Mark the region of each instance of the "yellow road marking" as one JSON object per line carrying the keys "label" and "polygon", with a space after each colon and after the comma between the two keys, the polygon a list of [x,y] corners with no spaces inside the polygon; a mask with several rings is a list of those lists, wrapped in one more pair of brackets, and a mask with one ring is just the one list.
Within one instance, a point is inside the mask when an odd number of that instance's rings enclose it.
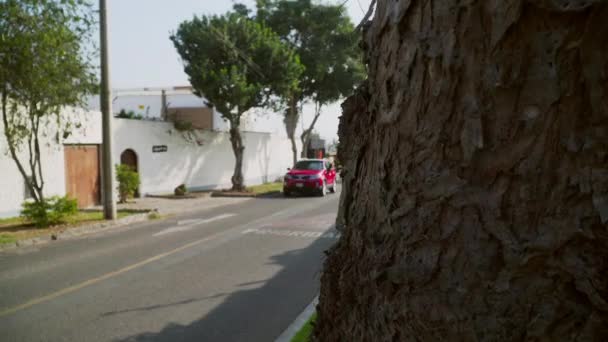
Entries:
{"label": "yellow road marking", "polygon": [[3,317],[24,309],[46,302],[64,295],[68,294],[110,278],[114,277],[163,258],[171,255],[198,244],[211,240],[222,233],[218,233],[211,236],[191,242],[167,252],[163,253],[157,255],[136,263],[112,272],[103,275],[60,290],[38,298],[33,299],[27,302],[14,307],[4,309],[0,311],[0,317]]}

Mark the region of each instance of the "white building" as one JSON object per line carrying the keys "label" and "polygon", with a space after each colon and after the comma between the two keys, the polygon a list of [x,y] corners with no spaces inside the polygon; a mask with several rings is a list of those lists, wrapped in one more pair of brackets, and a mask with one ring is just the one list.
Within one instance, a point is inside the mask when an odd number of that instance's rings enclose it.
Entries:
{"label": "white building", "polygon": [[[163,106],[168,112],[191,109],[208,109],[212,114],[213,127],[209,127],[215,131],[229,131],[229,124],[221,116],[218,111],[208,108],[206,100],[194,95],[190,86],[182,86],[178,87],[152,88],[113,89],[112,108],[116,115],[122,110],[127,112],[131,111],[149,120],[163,120]],[[271,133],[281,135],[286,135],[282,115],[275,113],[254,110],[244,114],[241,120],[241,130],[246,131]],[[100,111],[99,96],[94,96],[89,99],[88,110]]]}
{"label": "white building", "polygon": [[[197,190],[229,187],[234,166],[234,159],[225,122],[217,119],[214,112],[212,129],[182,132],[176,129],[173,122],[146,120],[113,119],[113,164],[122,163],[134,164],[140,175],[141,182],[139,195],[169,193],[182,182],[190,189]],[[44,140],[42,156],[43,173],[45,181],[44,196],[69,195],[78,199],[80,207],[84,207],[99,203],[101,183],[100,151],[101,137],[101,115],[98,111],[66,110],[65,114],[82,124],[82,128],[60,143],[50,138]],[[245,150],[243,170],[246,184],[252,185],[274,180],[282,175],[291,163],[290,141],[276,130],[271,129],[264,132],[243,131]],[[14,162],[9,156],[1,122],[0,124],[0,217],[18,216],[21,204],[28,196],[24,181]],[[185,108],[192,95],[183,97],[170,95],[167,102],[174,101],[175,107]],[[140,109],[141,100],[127,99],[120,103],[129,111],[128,102]],[[153,103],[149,103],[149,114],[154,111]],[[22,153],[21,158],[27,157]]]}
{"label": "white building", "polygon": [[[136,157],[136,166],[141,178],[140,193],[146,194],[171,193],[175,187],[183,183],[190,189],[199,190],[230,187],[234,165],[234,157],[227,132],[206,130],[193,133],[181,132],[175,129],[172,123],[156,121],[115,119],[113,127],[114,135],[114,144],[113,149],[115,158],[129,164]],[[243,171],[246,184],[251,185],[273,181],[285,173],[286,169],[291,166],[291,151],[289,139],[279,135],[262,132],[243,132],[243,140],[245,145]]]}
{"label": "white building", "polygon": [[[91,169],[98,173],[90,173],[85,176],[78,174],[79,170],[75,169],[78,165],[85,165],[78,161],[78,152],[97,149],[102,140],[100,114],[78,110],[67,110],[65,114],[82,124],[81,128],[74,131],[72,135],[58,145],[54,139],[54,135],[50,134],[46,137],[41,137],[41,161],[43,173],[45,196],[64,195],[68,190],[73,190],[69,184],[76,179],[81,178],[82,184],[88,181],[94,184],[99,182],[99,167]],[[15,216],[19,214],[22,202],[29,197],[29,191],[22,176],[13,160],[9,155],[8,146],[4,134],[4,127],[0,120],[0,217]],[[23,164],[27,165],[28,155],[22,151],[18,155]],[[98,197],[99,193],[90,192],[89,197]],[[100,161],[93,159],[93,163]]]}

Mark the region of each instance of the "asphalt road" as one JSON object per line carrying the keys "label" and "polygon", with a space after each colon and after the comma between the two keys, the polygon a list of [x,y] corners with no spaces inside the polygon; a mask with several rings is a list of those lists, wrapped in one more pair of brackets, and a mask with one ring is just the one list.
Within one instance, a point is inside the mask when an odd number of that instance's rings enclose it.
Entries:
{"label": "asphalt road", "polygon": [[41,247],[0,254],[0,341],[273,341],[313,299],[318,292],[323,253],[337,240],[337,233],[331,228],[337,211],[338,195],[329,195],[325,198],[255,199],[233,205],[196,212],[159,221],[147,222],[75,239],[55,242]]}

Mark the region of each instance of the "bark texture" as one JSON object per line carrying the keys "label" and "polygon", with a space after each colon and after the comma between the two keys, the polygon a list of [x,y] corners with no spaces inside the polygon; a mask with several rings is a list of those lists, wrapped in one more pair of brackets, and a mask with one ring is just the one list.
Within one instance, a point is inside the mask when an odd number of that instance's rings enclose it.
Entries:
{"label": "bark texture", "polygon": [[[1,99],[3,132],[7,143],[8,153],[16,164],[18,170],[22,176],[33,198],[37,202],[44,202],[44,187],[45,183],[42,168],[40,139],[41,131],[41,121],[44,116],[44,111],[38,108],[37,103],[32,103],[28,109],[23,109],[28,111],[25,120],[23,117],[24,113],[9,105],[9,99],[6,91],[2,91]],[[18,151],[23,145],[27,146],[27,150],[29,173],[26,170],[24,163],[18,156]]]}
{"label": "bark texture", "polygon": [[321,341],[555,341],[608,341],[608,5],[606,1],[548,0],[431,1],[379,0],[374,21],[363,30],[369,75],[368,82],[344,103],[339,132],[340,137],[339,158],[344,163],[342,196],[337,225],[343,234],[326,259],[314,338]]}
{"label": "bark texture", "polygon": [[233,175],[231,178],[232,184],[232,190],[237,191],[244,191],[245,189],[244,179],[242,171],[243,161],[244,147],[240,130],[238,126],[230,128],[230,139],[232,148],[235,158],[235,165]]}
{"label": "bark texture", "polygon": [[302,146],[302,150],[301,157],[304,158],[308,158],[308,149],[313,131],[315,125],[319,118],[321,113],[321,109],[322,105],[318,101],[315,105],[315,114],[311,123],[308,128],[303,131],[301,135]]}
{"label": "bark texture", "polygon": [[295,134],[296,129],[299,116],[297,105],[298,100],[294,97],[292,97],[289,102],[289,104],[285,111],[284,116],[284,121],[287,135],[291,142],[293,165],[295,165],[297,161],[297,148]]}

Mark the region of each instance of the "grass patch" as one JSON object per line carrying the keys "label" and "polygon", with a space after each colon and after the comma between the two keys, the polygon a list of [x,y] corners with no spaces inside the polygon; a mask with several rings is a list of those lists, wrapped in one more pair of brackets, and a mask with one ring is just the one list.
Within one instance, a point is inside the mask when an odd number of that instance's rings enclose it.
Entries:
{"label": "grass patch", "polygon": [[292,339],[291,342],[308,342],[310,339],[314,325],[315,320],[316,322],[317,315],[315,312],[308,320],[306,323],[297,333]]}
{"label": "grass patch", "polygon": [[[0,220],[0,245],[37,237],[46,235],[50,233],[59,233],[71,228],[77,227],[84,223],[90,223],[104,221],[103,212],[99,211],[80,211],[75,215],[69,217],[64,224],[53,226],[46,228],[38,228],[32,223],[21,217],[4,218]],[[141,213],[141,211],[124,209],[117,212],[117,217],[122,218],[127,216]]]}
{"label": "grass patch", "polygon": [[[103,212],[99,211],[80,211],[79,213],[67,219],[67,224],[72,224],[70,225],[76,224],[104,220]],[[117,218],[121,218],[138,213],[140,212],[135,211],[125,210],[121,210],[117,212]]]}
{"label": "grass patch", "polygon": [[247,188],[248,191],[256,194],[257,195],[261,195],[278,192],[282,191],[283,184],[280,182],[273,182],[271,183],[267,183],[259,185],[252,186]]}
{"label": "grass patch", "polygon": [[26,223],[22,217],[10,217],[8,218],[0,218],[0,227],[8,226],[21,225]]}
{"label": "grass patch", "polygon": [[151,220],[157,220],[162,218],[162,217],[158,212],[154,211],[148,214],[148,219]]}
{"label": "grass patch", "polygon": [[8,234],[0,234],[0,246],[6,244],[8,244],[13,243],[17,241],[14,237]]}

